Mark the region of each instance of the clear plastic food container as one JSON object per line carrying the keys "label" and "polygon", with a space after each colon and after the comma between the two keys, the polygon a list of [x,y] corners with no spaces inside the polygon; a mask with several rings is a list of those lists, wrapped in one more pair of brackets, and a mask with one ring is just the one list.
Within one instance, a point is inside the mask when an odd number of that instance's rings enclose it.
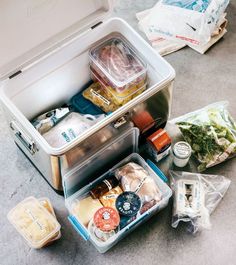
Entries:
{"label": "clear plastic food container", "polygon": [[[151,217],[162,209],[167,206],[169,200],[172,195],[172,191],[168,186],[163,180],[163,174],[157,167],[155,172],[153,169],[140,155],[136,153],[132,153],[100,177],[91,183],[76,192],[66,200],[66,205],[71,215],[70,215],[69,219],[78,233],[86,240],[89,240],[96,248],[101,254],[105,252],[117,243],[129,233],[142,223],[143,223]],[[137,164],[147,171],[149,176],[156,185],[160,191],[161,196],[161,200],[152,205],[149,203],[143,204],[146,206],[149,204],[149,207],[146,208],[142,207],[139,214],[138,213],[136,217],[132,218],[130,222],[126,221],[125,225],[121,227],[121,222],[117,231],[111,231],[111,233],[106,234],[102,233],[102,240],[97,238],[99,237],[94,234],[94,229],[93,218],[86,227],[78,217],[73,214],[73,207],[74,203],[85,198],[89,196],[90,190],[98,185],[103,181],[109,177],[115,174],[118,168],[122,167],[130,162],[133,162]],[[147,193],[143,196],[139,194],[141,199],[145,198],[148,199]]]}
{"label": "clear plastic food container", "polygon": [[110,105],[114,105],[115,106],[114,108],[115,110],[124,105],[131,100],[142,93],[146,88],[146,83],[143,83],[143,81],[139,82],[139,84],[133,84],[130,88],[125,90],[122,92],[118,92],[114,89],[95,71],[91,68],[90,67],[90,72],[92,80],[95,82],[99,82],[102,88],[103,88],[105,92],[108,96],[110,103]]}
{"label": "clear plastic food container", "polygon": [[40,248],[44,246],[49,241],[57,235],[61,227],[57,220],[42,206],[38,200],[33,197],[28,197],[12,209],[8,214],[8,219],[20,234],[25,238],[31,248]]}
{"label": "clear plastic food container", "polygon": [[91,75],[93,80],[98,80],[104,86],[116,97],[118,101],[118,106],[124,100],[128,101],[138,94],[142,92],[146,89],[147,77],[147,65],[142,60],[135,49],[121,34],[117,33],[113,33],[104,38],[100,43],[91,49],[89,53],[90,59],[90,63]]}
{"label": "clear plastic food container", "polygon": [[[43,207],[51,214],[56,218],[56,215],[50,200],[48,198],[44,197],[43,198],[39,198],[38,200]],[[61,238],[61,231],[59,230],[52,239],[50,239],[46,245],[49,245],[55,241]]]}

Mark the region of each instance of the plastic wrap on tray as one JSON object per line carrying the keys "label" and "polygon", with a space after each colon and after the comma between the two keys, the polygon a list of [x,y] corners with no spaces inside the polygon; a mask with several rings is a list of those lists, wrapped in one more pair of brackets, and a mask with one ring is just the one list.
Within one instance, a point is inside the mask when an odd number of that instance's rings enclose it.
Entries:
{"label": "plastic wrap on tray", "polygon": [[156,203],[160,201],[162,197],[161,191],[159,189],[154,180],[150,177],[148,173],[144,168],[137,164],[133,162],[130,162],[122,167],[117,169],[115,173],[116,177],[120,180],[122,189],[125,191],[131,191],[137,193],[137,195],[141,198],[143,205],[154,200]]}

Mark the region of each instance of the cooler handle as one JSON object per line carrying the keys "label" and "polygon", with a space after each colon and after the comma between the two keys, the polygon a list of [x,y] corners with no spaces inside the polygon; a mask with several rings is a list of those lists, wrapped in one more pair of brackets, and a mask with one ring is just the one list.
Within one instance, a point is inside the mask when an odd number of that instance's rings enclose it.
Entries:
{"label": "cooler handle", "polygon": [[10,122],[10,127],[14,132],[16,137],[27,150],[33,155],[36,153],[37,149],[34,141],[25,133],[23,133],[23,130],[13,121]]}
{"label": "cooler handle", "polygon": [[81,236],[86,242],[89,238],[89,235],[87,231],[85,229],[77,220],[73,215],[69,215],[71,216],[68,216],[68,219],[75,229]]}
{"label": "cooler handle", "polygon": [[162,171],[150,160],[148,158],[146,162],[147,162],[147,163],[156,174],[166,183],[168,182],[168,179]]}

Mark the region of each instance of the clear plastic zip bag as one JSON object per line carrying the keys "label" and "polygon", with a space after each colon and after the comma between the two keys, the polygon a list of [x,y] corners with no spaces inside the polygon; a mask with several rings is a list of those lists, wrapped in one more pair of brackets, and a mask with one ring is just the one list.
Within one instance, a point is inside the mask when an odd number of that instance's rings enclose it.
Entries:
{"label": "clear plastic zip bag", "polygon": [[192,147],[193,153],[200,163],[198,169],[200,172],[204,170],[217,164],[221,163],[230,158],[236,155],[236,124],[235,122],[227,110],[228,102],[225,101],[221,102],[217,102],[209,105],[203,108],[187,114],[172,120],[170,123],[175,123],[179,128],[184,138]]}
{"label": "clear plastic zip bag", "polygon": [[172,219],[172,227],[176,228],[180,221],[187,222],[187,230],[193,234],[200,230],[207,229],[211,229],[210,216],[224,196],[229,187],[231,181],[225,177],[220,175],[211,175],[178,171],[174,171],[170,170],[170,184],[172,189],[174,193],[174,199]]}

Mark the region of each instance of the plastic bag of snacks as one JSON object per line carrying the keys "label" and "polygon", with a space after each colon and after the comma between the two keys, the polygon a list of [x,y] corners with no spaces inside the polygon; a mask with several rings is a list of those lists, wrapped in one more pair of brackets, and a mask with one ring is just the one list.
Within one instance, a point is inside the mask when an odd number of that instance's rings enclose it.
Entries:
{"label": "plastic bag of snacks", "polygon": [[32,122],[33,126],[38,130],[40,134],[43,134],[47,132],[59,122],[64,116],[68,114],[70,110],[69,109],[68,107],[64,107],[62,108],[58,108],[47,112],[33,119]]}
{"label": "plastic bag of snacks", "polygon": [[170,122],[172,123],[176,123],[182,133],[185,140],[189,143],[192,148],[194,154],[200,163],[198,170],[201,171],[220,163],[236,155],[236,123],[230,115],[226,108],[228,104],[227,102],[217,102],[199,110],[192,112],[175,119]]}
{"label": "plastic bag of snacks", "polygon": [[210,41],[213,32],[219,20],[229,3],[229,0],[178,0],[180,1],[172,0],[160,0],[142,21],[142,27],[149,39],[153,39],[157,36],[178,41],[186,44],[199,45],[203,45]]}
{"label": "plastic bag of snacks", "polygon": [[224,196],[230,185],[231,181],[223,176],[217,175],[206,175],[195,173],[184,172],[178,171],[170,171],[170,181],[171,187],[174,192],[174,200],[172,220],[172,227],[176,228],[180,221],[187,222],[188,224],[187,230],[192,233],[195,233],[203,229],[209,229],[211,226],[210,219],[210,215],[215,209],[221,200]]}
{"label": "plastic bag of snacks", "polygon": [[105,115],[103,114],[97,116],[89,115],[91,114],[82,115],[73,111],[66,116],[51,129],[43,135],[43,136],[50,145],[54,147],[61,147],[66,144],[70,142],[74,139],[79,135],[104,118],[105,118]]}

